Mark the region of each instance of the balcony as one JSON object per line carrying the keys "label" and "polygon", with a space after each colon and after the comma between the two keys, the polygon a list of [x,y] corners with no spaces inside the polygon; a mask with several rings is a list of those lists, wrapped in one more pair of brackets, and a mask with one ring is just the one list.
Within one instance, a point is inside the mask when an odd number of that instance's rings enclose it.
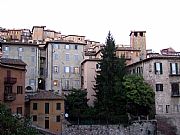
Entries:
{"label": "balcony", "polygon": [[16,100],[16,93],[4,93],[4,100],[7,101],[12,101]]}
{"label": "balcony", "polygon": [[4,79],[4,83],[7,84],[15,84],[17,82],[17,78],[9,77],[5,77]]}

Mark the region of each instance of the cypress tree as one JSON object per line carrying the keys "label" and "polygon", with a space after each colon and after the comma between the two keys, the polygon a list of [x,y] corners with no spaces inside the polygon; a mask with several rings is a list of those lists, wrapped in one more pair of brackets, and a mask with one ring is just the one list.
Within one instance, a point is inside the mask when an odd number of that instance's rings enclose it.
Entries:
{"label": "cypress tree", "polygon": [[115,42],[110,32],[109,32],[107,37],[105,46],[104,47],[101,52],[102,52],[102,58],[100,62],[99,63],[100,67],[100,71],[98,71],[96,78],[96,83],[94,87],[94,88],[96,95],[95,94],[96,99],[94,104],[96,109],[98,110],[98,113],[101,118],[106,119],[107,124],[111,121],[113,116],[119,113],[115,112],[118,110],[116,107],[120,107],[119,103],[116,102],[119,101],[122,96],[118,95],[122,92],[121,82],[123,78],[125,72],[124,71],[125,61],[126,60],[117,58],[115,53],[116,51]]}

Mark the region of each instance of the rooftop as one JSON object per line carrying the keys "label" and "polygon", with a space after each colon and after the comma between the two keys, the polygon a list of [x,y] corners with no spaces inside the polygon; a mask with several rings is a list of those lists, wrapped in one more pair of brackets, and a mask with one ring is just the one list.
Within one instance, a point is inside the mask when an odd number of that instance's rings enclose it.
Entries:
{"label": "rooftop", "polygon": [[46,100],[44,99],[53,100],[58,99],[62,100],[65,98],[61,96],[57,94],[56,94],[52,91],[40,90],[42,91],[40,91],[32,96],[30,96],[30,100]]}
{"label": "rooftop", "polygon": [[1,58],[0,61],[0,63],[4,64],[13,65],[19,65],[26,66],[26,62],[25,64],[21,59],[15,59],[5,58]]}

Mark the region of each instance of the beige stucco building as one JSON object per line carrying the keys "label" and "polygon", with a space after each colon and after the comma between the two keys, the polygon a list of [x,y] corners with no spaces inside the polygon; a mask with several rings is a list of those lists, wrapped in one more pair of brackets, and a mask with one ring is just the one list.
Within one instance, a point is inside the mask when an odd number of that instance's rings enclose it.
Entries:
{"label": "beige stucco building", "polygon": [[41,91],[36,94],[30,97],[30,115],[32,119],[32,124],[38,127],[40,127],[50,131],[51,132],[56,134],[60,134],[62,132],[63,128],[64,114],[65,113],[64,108],[64,99],[63,97],[56,94],[51,91]]}

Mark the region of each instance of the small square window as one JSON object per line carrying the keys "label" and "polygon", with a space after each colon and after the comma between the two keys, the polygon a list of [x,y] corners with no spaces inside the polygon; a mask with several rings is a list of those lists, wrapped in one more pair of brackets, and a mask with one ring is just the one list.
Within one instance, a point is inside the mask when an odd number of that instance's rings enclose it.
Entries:
{"label": "small square window", "polygon": [[37,110],[37,103],[33,103],[33,110]]}
{"label": "small square window", "polygon": [[163,84],[156,84],[156,91],[163,91]]}
{"label": "small square window", "polygon": [[70,67],[66,66],[64,68],[64,72],[67,73],[71,72],[70,71]]}
{"label": "small square window", "polygon": [[61,103],[56,103],[56,110],[61,110]]}
{"label": "small square window", "polygon": [[64,46],[66,47],[64,48],[69,50],[70,49],[70,45],[68,44],[67,44]]}

